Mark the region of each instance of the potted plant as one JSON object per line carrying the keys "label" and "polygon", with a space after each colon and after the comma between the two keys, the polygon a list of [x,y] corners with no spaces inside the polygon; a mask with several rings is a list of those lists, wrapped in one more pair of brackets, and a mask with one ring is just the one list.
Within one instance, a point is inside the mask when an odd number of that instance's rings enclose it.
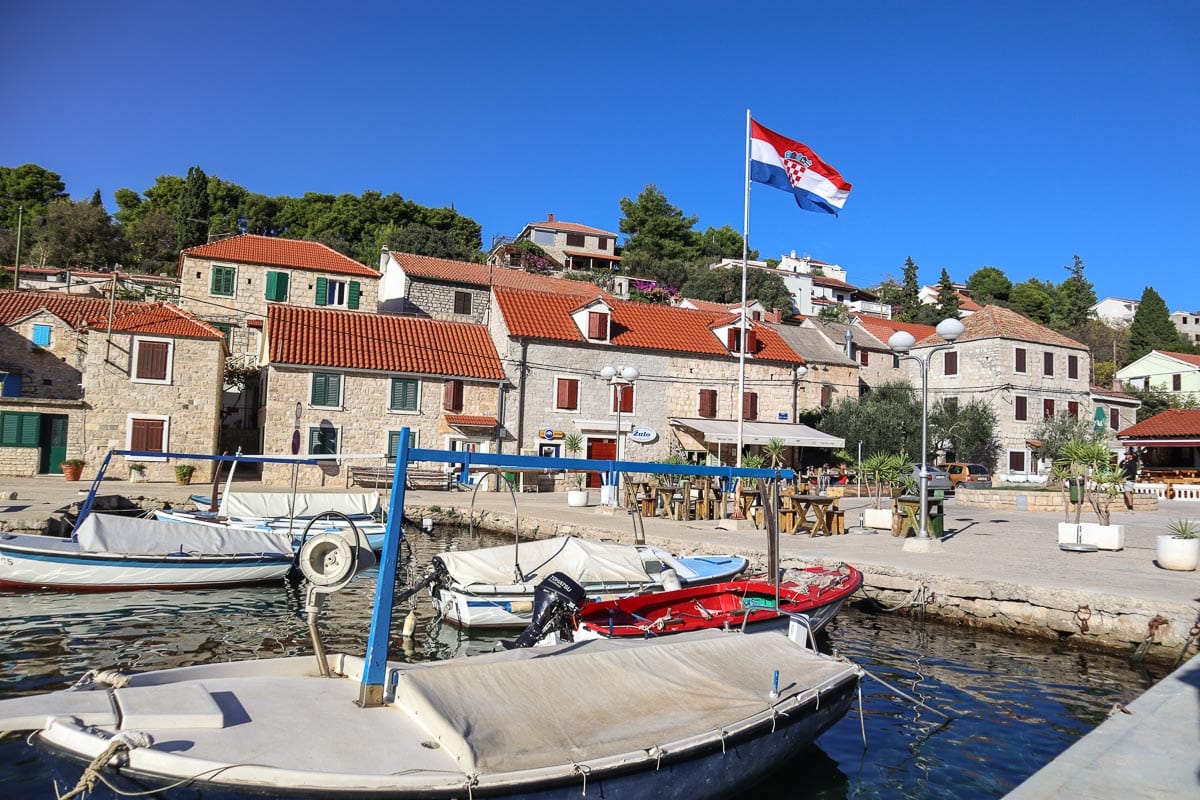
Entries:
{"label": "potted plant", "polygon": [[862,469],[869,479],[868,490],[870,492],[870,484],[874,484],[874,508],[865,510],[863,514],[863,525],[869,528],[888,529],[892,528],[892,508],[880,508],[884,487],[888,487],[889,495],[896,498],[903,493],[905,481],[911,478],[910,460],[906,454],[902,452],[897,454],[881,453],[875,454],[862,461]]}
{"label": "potted plant", "polygon": [[147,464],[140,462],[130,462],[128,466],[130,474],[129,482],[146,482],[146,476]]}
{"label": "potted plant", "polygon": [[[569,507],[584,507],[590,505],[590,495],[586,488],[587,473],[577,472],[569,476],[575,487],[567,492],[567,502]],[[583,448],[583,440],[581,435],[577,433],[570,433],[563,439],[563,446],[566,452],[573,457],[577,457]]]}
{"label": "potted plant", "polygon": [[192,465],[184,464],[174,466],[175,475],[177,484],[182,485],[188,485],[196,468]]}
{"label": "potted plant", "polygon": [[[1055,463],[1055,474],[1065,481],[1066,491],[1070,492],[1072,488],[1081,501],[1076,504],[1075,522],[1058,523],[1058,544],[1084,544],[1107,550],[1122,550],[1124,542],[1124,525],[1111,525],[1111,505],[1121,494],[1124,481],[1124,474],[1114,461],[1112,451],[1103,443],[1072,439],[1064,444]],[[1079,521],[1085,500],[1096,514],[1098,523],[1088,523]]]}
{"label": "potted plant", "polygon": [[60,467],[66,481],[77,481],[81,478],[82,469],[85,464],[84,460],[77,458],[69,458],[60,463]]}
{"label": "potted plant", "polygon": [[1200,563],[1200,523],[1189,519],[1178,519],[1170,522],[1167,527],[1170,533],[1156,536],[1156,562],[1159,567],[1164,569],[1184,571],[1194,571]]}

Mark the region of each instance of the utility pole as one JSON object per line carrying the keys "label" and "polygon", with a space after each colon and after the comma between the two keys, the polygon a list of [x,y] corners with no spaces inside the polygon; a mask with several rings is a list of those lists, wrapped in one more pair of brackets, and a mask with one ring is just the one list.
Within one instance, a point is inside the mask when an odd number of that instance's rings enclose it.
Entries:
{"label": "utility pole", "polygon": [[16,250],[16,256],[14,270],[14,283],[13,287],[14,291],[19,291],[19,280],[21,257],[21,244],[22,232],[23,210],[23,205],[19,205],[18,216],[18,224]]}

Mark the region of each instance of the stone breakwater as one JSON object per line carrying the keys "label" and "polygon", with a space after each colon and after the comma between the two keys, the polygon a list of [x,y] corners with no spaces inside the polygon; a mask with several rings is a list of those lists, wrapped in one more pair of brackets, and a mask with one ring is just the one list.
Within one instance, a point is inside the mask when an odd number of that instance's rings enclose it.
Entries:
{"label": "stone breakwater", "polygon": [[[1033,491],[1014,489],[977,489],[958,491],[955,496],[957,506],[964,508],[1065,513],[1062,493],[1055,491]],[[1155,494],[1137,493],[1134,497],[1134,512],[1153,511],[1159,510],[1159,499]],[[1111,504],[1110,509],[1114,517],[1118,517],[1125,509],[1121,498],[1117,497]],[[1094,514],[1089,504],[1085,503],[1083,510],[1085,521],[1090,517],[1094,519]],[[1068,504],[1069,512],[1073,520],[1076,508],[1075,504]]]}

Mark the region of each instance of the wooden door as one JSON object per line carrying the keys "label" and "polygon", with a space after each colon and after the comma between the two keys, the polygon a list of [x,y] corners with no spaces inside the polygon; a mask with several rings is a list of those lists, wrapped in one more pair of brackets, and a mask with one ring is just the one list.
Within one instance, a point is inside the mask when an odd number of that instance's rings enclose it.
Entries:
{"label": "wooden door", "polygon": [[[604,438],[588,439],[586,454],[587,459],[616,459],[616,440]],[[590,488],[596,488],[602,485],[601,475],[597,472],[588,473],[586,485]]]}

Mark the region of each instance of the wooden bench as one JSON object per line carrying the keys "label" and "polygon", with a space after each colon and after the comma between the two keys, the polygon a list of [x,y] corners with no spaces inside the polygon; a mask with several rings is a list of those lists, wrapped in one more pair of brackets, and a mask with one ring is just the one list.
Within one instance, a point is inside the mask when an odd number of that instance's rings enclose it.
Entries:
{"label": "wooden bench", "polygon": [[406,488],[414,490],[426,489],[450,490],[453,486],[453,473],[443,469],[431,468],[416,468],[410,467],[407,471]]}
{"label": "wooden bench", "polygon": [[391,487],[395,471],[391,468],[383,467],[349,466],[349,479],[351,484],[375,488],[382,487]]}

